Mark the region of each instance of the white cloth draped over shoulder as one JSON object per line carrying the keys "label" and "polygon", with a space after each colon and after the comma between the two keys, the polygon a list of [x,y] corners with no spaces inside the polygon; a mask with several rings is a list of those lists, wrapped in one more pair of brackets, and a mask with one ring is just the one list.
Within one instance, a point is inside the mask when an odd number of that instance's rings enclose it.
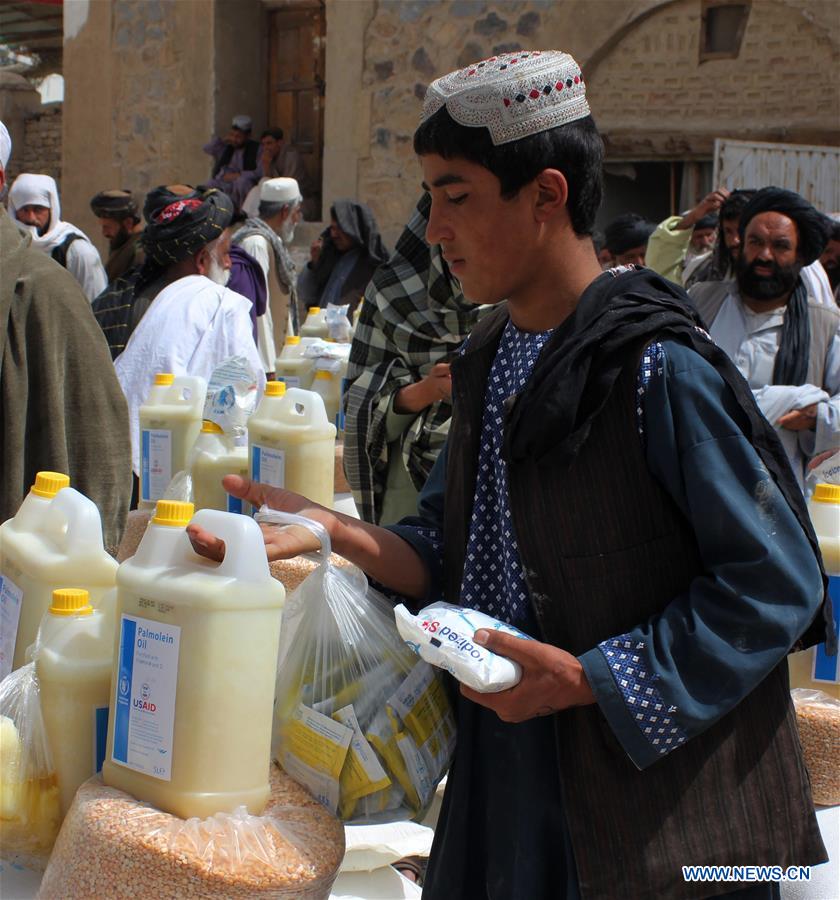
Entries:
{"label": "white cloth draped over shoulder", "polygon": [[[776,427],[800,484],[804,484],[805,467],[809,459],[822,451],[840,447],[840,328],[829,345],[823,368],[823,385],[773,385],[773,371],[784,322],[784,308],[765,313],[753,313],[743,303],[737,293],[729,292],[709,328],[712,339],[729,355],[749,384],[764,416]],[[814,430],[794,431],[777,426],[779,419],[789,412],[807,407],[817,404],[817,416]],[[809,300],[817,302],[809,289]]]}
{"label": "white cloth draped over shoulder", "polygon": [[134,472],[139,474],[139,409],[146,398],[157,372],[196,376],[208,380],[216,367],[229,356],[245,357],[256,376],[260,393],[265,388],[265,376],[254,340],[250,315],[251,303],[247,298],[200,275],[190,275],[173,282],[158,294],[134,331],[125,349],[115,360],[117,375],[128,402]]}
{"label": "white cloth draped over shoulder", "polygon": [[[69,246],[66,257],[66,267],[78,282],[90,303],[107,287],[107,277],[98,251],[87,236],[78,228],[70,223],[61,220],[61,209],[56,182],[51,176],[25,173],[16,178],[9,191],[9,213],[17,222],[19,227],[31,234],[33,245],[49,255],[71,235],[77,235],[81,240],[74,240]],[[49,207],[51,220],[45,233],[40,235],[37,228],[18,221],[17,210],[29,205]]]}

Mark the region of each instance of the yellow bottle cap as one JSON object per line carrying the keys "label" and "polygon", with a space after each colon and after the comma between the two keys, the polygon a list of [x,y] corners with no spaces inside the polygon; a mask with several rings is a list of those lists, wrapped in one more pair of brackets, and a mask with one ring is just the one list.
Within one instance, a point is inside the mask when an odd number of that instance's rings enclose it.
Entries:
{"label": "yellow bottle cap", "polygon": [[70,485],[70,480],[69,476],[61,473],[46,471],[41,471],[36,474],[35,482],[31,488],[31,492],[38,496],[50,499],[56,495],[60,490]]}
{"label": "yellow bottle cap", "polygon": [[155,376],[154,385],[160,385],[167,386],[173,384],[174,380],[174,375],[171,373],[156,373]]}
{"label": "yellow bottle cap", "polygon": [[328,371],[324,370],[318,370],[315,374],[315,379],[322,379],[320,380],[332,379],[332,373]]}
{"label": "yellow bottle cap", "polygon": [[188,524],[194,513],[194,504],[190,502],[186,502],[165,500],[159,500],[156,505],[155,514],[152,520],[152,524],[162,525],[170,527],[184,527]]}
{"label": "yellow bottle cap", "polygon": [[309,307],[308,310],[308,314],[313,315],[315,315],[319,313],[321,309],[320,307]]}
{"label": "yellow bottle cap", "polygon": [[829,503],[836,503],[840,504],[840,485],[832,485],[825,483],[818,483],[815,487],[811,499],[818,502]]}
{"label": "yellow bottle cap", "polygon": [[284,395],[286,391],[286,384],[282,381],[271,381],[266,383],[265,396],[274,397],[279,397]]}
{"label": "yellow bottle cap", "polygon": [[54,590],[52,594],[52,603],[49,609],[50,613],[57,616],[92,615],[93,611],[88,590],[72,588]]}
{"label": "yellow bottle cap", "polygon": [[223,429],[219,425],[214,422],[210,420],[203,420],[202,425],[201,432],[204,433],[223,434]]}
{"label": "yellow bottle cap", "polygon": [[301,340],[300,336],[287,336],[285,340],[285,345],[296,345],[300,344]]}

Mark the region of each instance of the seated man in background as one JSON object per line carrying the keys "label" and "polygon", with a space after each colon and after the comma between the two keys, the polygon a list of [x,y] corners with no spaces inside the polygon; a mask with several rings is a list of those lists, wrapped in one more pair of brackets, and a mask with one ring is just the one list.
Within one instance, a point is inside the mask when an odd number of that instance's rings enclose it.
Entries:
{"label": "seated man in background", "polygon": [[267,179],[280,178],[290,178],[296,181],[302,196],[301,211],[302,218],[316,222],[320,215],[320,209],[316,206],[314,194],[315,190],[300,153],[285,141],[283,128],[271,128],[263,132],[260,141],[261,148],[259,172],[260,183],[251,189],[243,205],[243,210],[252,218],[257,216],[260,199],[259,188],[261,183]]}
{"label": "seated man in background", "polygon": [[108,190],[96,194],[90,201],[91,209],[98,218],[103,236],[109,243],[110,254],[105,264],[105,269],[109,284],[136,266],[143,264],[145,257],[141,243],[143,229],[139,209],[130,191],[122,190]]}
{"label": "seated man in background", "polygon": [[335,201],[330,210],[331,224],[311,246],[310,259],[298,277],[297,287],[301,302],[307,307],[325,307],[329,305],[349,305],[348,317],[352,317],[376,268],[387,260],[389,255],[380,235],[373,213],[367,205],[347,199]]}
{"label": "seated man in background", "polygon": [[213,189],[202,191],[176,186],[182,194],[161,186],[147,197],[145,213],[149,223],[144,236],[147,258],[161,268],[167,284],[152,300],[114,364],[128,403],[134,473],[139,474],[138,413],[158,372],[199,376],[207,380],[218,364],[230,356],[242,356],[248,361],[262,390],[265,380],[252,332],[249,300],[226,287],[230,266],[228,251],[230,240],[229,224],[234,213],[228,195]]}
{"label": "seated man in background", "polygon": [[735,267],[735,281],[698,282],[688,290],[714,341],[728,354],[748,383],[764,416],[775,426],[801,487],[804,483],[807,464],[813,456],[840,444],[840,310],[819,301],[802,275],[804,267],[816,261],[827,243],[828,220],[796,193],[771,187],[758,191],[743,210],[739,222],[740,251]]}
{"label": "seated man in background", "polygon": [[654,224],[648,221],[642,216],[632,213],[627,213],[616,218],[607,226],[604,233],[605,245],[611,256],[613,266],[637,264],[644,267],[646,260],[646,252],[648,239],[655,228]]}
{"label": "seated man in background", "polygon": [[271,178],[259,184],[260,199],[258,216],[249,218],[234,235],[233,242],[255,260],[261,268],[269,299],[264,314],[257,317],[258,347],[266,372],[273,372],[278,348],[282,349],[287,334],[298,334],[302,311],[298,307],[295,266],[287,248],[293,240],[296,226],[300,220],[302,199],[298,183],[294,178]]}
{"label": "seated man in background", "polygon": [[224,139],[215,135],[202,149],[214,158],[212,176],[207,186],[222,190],[230,196],[233,202],[235,212],[240,209],[248,193],[259,177],[258,173],[260,144],[251,138],[252,124],[251,117],[244,115],[238,115],[233,117],[231,129]]}
{"label": "seated man in background", "polygon": [[[69,474],[71,485],[93,500],[100,511],[105,545],[114,552],[122,535],[131,492],[130,445],[126,404],[107,354],[107,348],[86,299],[75,279],[35,247],[32,235],[22,234],[0,203],[0,522],[14,515],[41,469]],[[5,186],[5,171],[11,151],[11,139],[0,121],[0,196]]]}
{"label": "seated man in background", "polygon": [[649,238],[646,257],[647,266],[677,284],[683,284],[683,271],[690,262],[698,257],[707,255],[713,249],[718,221],[716,213],[729,195],[729,191],[723,187],[706,195],[693,209],[681,215],[670,216],[659,224]]}
{"label": "seated man in background", "polygon": [[25,173],[16,178],[9,192],[9,213],[32,237],[32,245],[47,254],[69,271],[80,285],[90,303],[100,294],[107,284],[107,277],[98,251],[86,235],[77,227],[61,220],[61,210],[56,182],[51,176]]}

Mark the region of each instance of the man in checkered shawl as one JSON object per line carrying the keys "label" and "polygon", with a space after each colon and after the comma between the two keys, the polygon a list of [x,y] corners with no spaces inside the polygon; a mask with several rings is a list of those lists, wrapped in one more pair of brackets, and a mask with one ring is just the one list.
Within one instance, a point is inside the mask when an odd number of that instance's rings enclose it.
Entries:
{"label": "man in checkered shawl", "polygon": [[417,496],[447,438],[450,416],[448,360],[455,354],[485,309],[468,303],[441,256],[439,246],[428,247],[425,236],[431,199],[424,193],[400,238],[391,259],[377,270],[367,289],[352,347],[347,379],[352,381],[345,396],[346,410],[344,466],[361,518],[375,524],[389,524],[416,512]]}

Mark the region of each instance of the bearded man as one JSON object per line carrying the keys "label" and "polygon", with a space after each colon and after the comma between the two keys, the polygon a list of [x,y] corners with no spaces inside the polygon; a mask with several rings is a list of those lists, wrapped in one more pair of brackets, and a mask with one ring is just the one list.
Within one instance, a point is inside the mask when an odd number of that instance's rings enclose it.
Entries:
{"label": "bearded man", "polygon": [[[232,202],[227,195],[216,190],[179,192],[161,186],[149,194],[144,212],[149,223],[144,236],[144,244],[148,258],[168,281],[152,301],[134,329],[124,349],[115,360],[116,373],[128,401],[134,472],[139,475],[139,407],[145,400],[157,372],[199,376],[207,380],[218,365],[230,356],[244,356],[257,377],[260,391],[265,382],[252,332],[249,300],[226,287],[230,268],[230,233],[228,228],[233,214]],[[175,186],[182,191],[188,186]]]}
{"label": "bearded man", "polygon": [[110,254],[105,264],[105,269],[109,284],[135,267],[143,264],[145,258],[141,243],[143,228],[138,206],[131,192],[123,190],[108,190],[97,193],[90,201],[91,209],[98,219],[103,237],[108,241]]}
{"label": "bearded man", "polygon": [[107,277],[98,251],[84,232],[74,225],[61,219],[61,208],[57,185],[51,176],[39,174],[23,173],[16,178],[10,189],[8,210],[11,217],[17,221],[21,230],[31,236],[31,245],[45,253],[69,271],[80,285],[90,303],[103,291],[107,284]]}
{"label": "bearded man", "polygon": [[700,282],[688,290],[716,343],[729,355],[751,387],[761,411],[776,428],[801,486],[809,459],[840,444],[840,310],[821,301],[802,274],[804,267],[813,263],[824,250],[828,236],[827,219],[796,193],[771,186],[757,192],[744,209],[739,222],[740,253],[735,262],[735,281]]}
{"label": "bearded man", "polygon": [[297,181],[292,178],[270,178],[260,184],[259,216],[248,219],[234,235],[233,241],[258,263],[264,275],[269,300],[264,313],[257,316],[257,341],[264,372],[273,372],[278,347],[282,348],[287,334],[298,334],[300,315],[297,300],[295,265],[287,248],[293,240],[296,226],[301,218],[302,195]]}

